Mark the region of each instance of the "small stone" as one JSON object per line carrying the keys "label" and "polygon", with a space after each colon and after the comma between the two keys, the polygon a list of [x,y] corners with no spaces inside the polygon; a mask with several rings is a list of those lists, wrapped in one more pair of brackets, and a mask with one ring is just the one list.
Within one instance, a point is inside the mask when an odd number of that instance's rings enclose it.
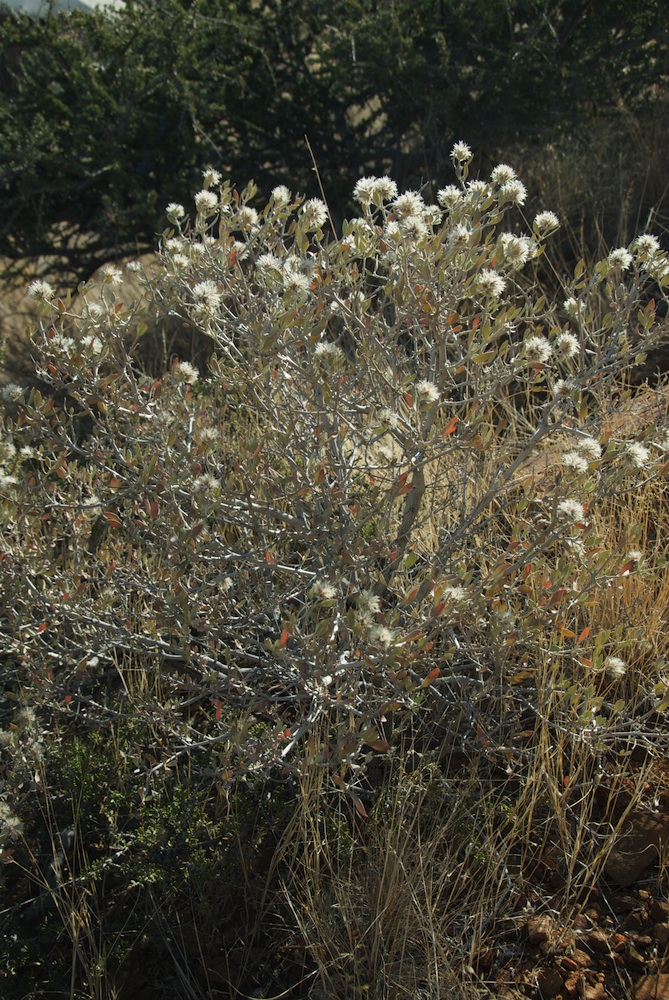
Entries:
{"label": "small stone", "polygon": [[629,886],[636,882],[643,870],[655,861],[669,843],[669,815],[661,813],[652,813],[638,810],[630,814],[628,827],[615,845],[605,866],[605,872],[611,880],[624,887]]}
{"label": "small stone", "polygon": [[625,947],[625,963],[627,967],[633,970],[641,970],[646,968],[646,960],[642,954],[636,948],[632,940],[628,940]]}
{"label": "small stone", "polygon": [[585,940],[589,947],[594,951],[604,954],[608,954],[610,950],[609,936],[600,928],[597,928],[588,934]]}
{"label": "small stone", "polygon": [[666,946],[669,942],[669,923],[665,922],[659,922],[654,925],[653,932],[656,941],[662,946]]}
{"label": "small stone", "polygon": [[537,987],[539,991],[539,996],[546,998],[554,997],[562,990],[563,984],[563,978],[557,969],[553,968],[545,968],[540,971],[537,976]]}
{"label": "small stone", "polygon": [[651,947],[654,943],[652,937],[646,934],[642,934],[634,936],[634,942],[637,948],[644,950]]}
{"label": "small stone", "polygon": [[648,914],[643,910],[637,910],[627,914],[625,918],[621,921],[619,929],[624,932],[635,934],[642,933],[648,921]]}
{"label": "small stone", "polygon": [[596,983],[591,985],[585,986],[582,994],[583,1000],[605,1000],[608,995],[603,983]]}
{"label": "small stone", "polygon": [[548,914],[538,915],[528,918],[526,927],[528,938],[531,944],[539,944],[549,940],[553,931],[553,920]]}
{"label": "small stone", "polygon": [[563,985],[562,995],[569,1000],[580,1000],[582,993],[583,973],[579,970],[568,973]]}
{"label": "small stone", "polygon": [[586,968],[590,966],[591,962],[591,956],[583,950],[576,948],[570,952],[571,957],[577,964],[581,968]]}
{"label": "small stone", "polygon": [[669,903],[661,900],[653,900],[649,908],[649,912],[652,919],[657,922],[667,922],[669,919]]}

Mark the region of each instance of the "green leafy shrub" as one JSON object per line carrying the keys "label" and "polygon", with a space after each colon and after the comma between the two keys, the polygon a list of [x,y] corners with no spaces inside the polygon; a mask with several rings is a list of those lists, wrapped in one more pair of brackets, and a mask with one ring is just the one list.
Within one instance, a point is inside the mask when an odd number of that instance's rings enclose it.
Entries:
{"label": "green leafy shrub", "polygon": [[[391,173],[402,187],[430,185],[433,193],[446,180],[451,139],[466,131],[474,139],[485,171],[501,158],[536,167],[527,181],[531,192],[549,190],[566,201],[576,240],[602,210],[608,234],[622,213],[625,227],[659,206],[664,196],[667,54],[663,12],[656,0],[625,4],[612,0],[592,6],[569,0],[380,0],[332,0],[327,6],[308,0],[131,0],[118,13],[50,16],[42,20],[4,15],[2,50],[10,72],[0,100],[0,254],[17,267],[28,258],[66,283],[87,278],[97,266],[152,245],[165,202],[186,196],[207,162],[235,180],[253,177],[264,190],[281,181],[305,191],[313,186],[312,150],[337,221],[350,211],[350,192],[360,172]],[[564,174],[577,175],[574,203],[564,192]],[[592,219],[586,224],[577,215],[585,197]],[[566,148],[575,171],[561,161]]]}

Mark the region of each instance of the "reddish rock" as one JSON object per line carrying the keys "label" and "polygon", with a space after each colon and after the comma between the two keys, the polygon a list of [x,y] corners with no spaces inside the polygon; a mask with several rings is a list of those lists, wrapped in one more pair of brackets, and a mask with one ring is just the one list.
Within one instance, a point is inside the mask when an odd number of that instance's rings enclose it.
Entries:
{"label": "reddish rock", "polygon": [[600,928],[597,928],[588,934],[585,940],[587,944],[593,951],[608,955],[611,949],[608,935]]}
{"label": "reddish rock", "polygon": [[562,994],[570,1000],[579,1000],[582,996],[583,975],[581,971],[574,971],[569,973],[563,985]]}
{"label": "reddish rock", "polygon": [[536,915],[528,918],[526,926],[527,935],[530,943],[536,945],[549,940],[553,932],[553,920],[548,914]]}
{"label": "reddish rock", "polygon": [[611,946],[615,952],[619,952],[624,950],[627,940],[624,934],[616,933],[611,936]]}
{"label": "reddish rock", "polygon": [[586,968],[590,966],[593,958],[584,950],[576,948],[572,950],[570,954],[572,959],[575,961],[580,968]]}

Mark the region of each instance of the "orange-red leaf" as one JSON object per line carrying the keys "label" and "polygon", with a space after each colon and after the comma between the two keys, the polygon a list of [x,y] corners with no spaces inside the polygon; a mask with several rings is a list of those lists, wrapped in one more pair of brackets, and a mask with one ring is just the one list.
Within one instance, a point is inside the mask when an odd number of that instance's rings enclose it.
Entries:
{"label": "orange-red leaf", "polygon": [[428,674],[424,679],[421,684],[421,688],[424,688],[428,686],[435,680],[439,677],[440,673],[440,668],[435,666]]}
{"label": "orange-red leaf", "polygon": [[589,635],[591,631],[591,626],[587,626],[579,634],[577,639],[577,643],[580,643],[586,639]]}
{"label": "orange-red leaf", "polygon": [[455,430],[457,426],[459,420],[458,416],[453,416],[446,427],[442,433],[444,437],[451,435]]}
{"label": "orange-red leaf", "polygon": [[122,524],[121,520],[118,515],[114,512],[110,511],[105,511],[103,515],[109,526],[116,528],[120,528]]}
{"label": "orange-red leaf", "polygon": [[356,810],[362,818],[367,819],[368,815],[362,802],[357,795],[351,793]]}

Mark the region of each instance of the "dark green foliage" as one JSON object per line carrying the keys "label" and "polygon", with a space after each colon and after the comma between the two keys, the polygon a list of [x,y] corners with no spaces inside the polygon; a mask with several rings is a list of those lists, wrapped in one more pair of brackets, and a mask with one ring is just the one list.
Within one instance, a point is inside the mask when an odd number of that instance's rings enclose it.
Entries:
{"label": "dark green foliage", "polygon": [[98,263],[153,244],[164,223],[163,206],[193,190],[199,170],[210,164],[235,179],[254,177],[263,191],[281,181],[310,194],[318,194],[307,135],[335,218],[342,216],[353,183],[361,173],[390,173],[401,186],[440,185],[448,175],[448,154],[454,140],[463,138],[476,147],[484,167],[510,147],[582,136],[586,146],[594,127],[615,132],[662,104],[668,71],[666,30],[660,1],[583,3],[578,0],[334,0],[326,5],[317,0],[130,0],[121,15],[54,15],[41,22],[9,15],[2,24],[6,80],[17,51],[22,51],[20,78],[0,98],[0,254],[13,260],[55,254],[62,273],[85,278]]}

